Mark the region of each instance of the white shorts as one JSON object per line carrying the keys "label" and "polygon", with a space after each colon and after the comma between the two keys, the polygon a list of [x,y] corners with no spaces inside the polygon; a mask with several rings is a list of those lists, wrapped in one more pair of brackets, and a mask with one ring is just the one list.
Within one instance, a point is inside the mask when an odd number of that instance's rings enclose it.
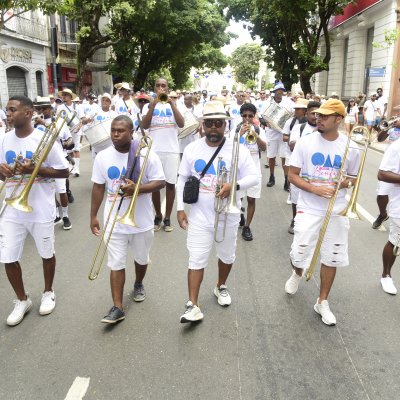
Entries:
{"label": "white shorts", "polygon": [[379,181],[378,182],[376,191],[378,196],[388,196],[393,186],[393,184],[387,182]]}
{"label": "white shorts", "polygon": [[298,203],[298,201],[300,190],[299,188],[292,184],[290,184],[290,199],[293,205]]}
{"label": "white shorts", "polygon": [[284,158],[286,155],[286,147],[283,145],[287,144],[280,139],[280,140],[272,140],[267,142],[267,158],[274,158],[280,156],[278,157]]}
{"label": "white shorts", "polygon": [[400,235],[400,219],[398,218],[394,218],[390,217],[390,226],[389,237],[388,241],[394,245],[395,245],[398,243]]}
{"label": "white shorts", "polygon": [[157,152],[162,164],[163,169],[166,180],[167,183],[172,184],[176,184],[180,159],[179,153]]}
{"label": "white shorts", "polygon": [[243,196],[240,197],[242,197],[247,196],[253,198],[258,199],[261,197],[262,183],[262,177],[259,177],[259,180],[257,185],[255,186],[253,186],[248,189],[243,191]]}
{"label": "white shorts", "polygon": [[80,151],[81,145],[81,135],[73,132],[72,137],[74,145],[74,149],[73,147],[72,151]]}
{"label": "white shorts", "polygon": [[[309,267],[318,238],[319,233],[325,216],[319,216],[298,212],[295,218],[294,235],[293,242],[291,247],[290,256],[293,265],[298,268],[305,269]],[[348,233],[350,224],[347,217],[333,216],[330,220],[321,247],[321,263],[329,267],[343,267],[348,266],[349,262],[348,257]]]}
{"label": "white shorts", "polygon": [[28,234],[29,233],[34,239],[38,253],[44,259],[49,259],[53,257],[54,253],[54,221],[44,223],[28,222],[19,223],[12,221],[0,219],[0,263],[12,263],[20,260],[22,255],[25,240]]}
{"label": "white shorts", "polygon": [[148,264],[150,251],[154,237],[154,230],[152,229],[144,232],[133,234],[113,233],[110,240],[107,251],[108,257],[108,267],[112,270],[121,270],[126,268],[128,251],[131,247],[134,255],[134,261],[138,264],[143,266]]}
{"label": "white shorts", "polygon": [[349,124],[353,124],[353,126],[356,122],[355,116],[353,115],[347,115],[345,118],[344,122]]}
{"label": "white shorts", "polygon": [[56,178],[55,181],[56,193],[61,194],[66,193],[66,178]]}
{"label": "white shorts", "polygon": [[[223,242],[217,244],[214,240],[214,228],[206,228],[189,222],[187,236],[187,248],[189,252],[189,258],[188,269],[202,269],[207,267],[209,255],[214,243],[215,245],[217,256],[224,264],[233,264],[235,260],[235,256],[237,237],[238,225],[231,226],[227,226],[225,233],[225,238]],[[218,229],[218,234],[217,238],[222,238],[222,227]]]}

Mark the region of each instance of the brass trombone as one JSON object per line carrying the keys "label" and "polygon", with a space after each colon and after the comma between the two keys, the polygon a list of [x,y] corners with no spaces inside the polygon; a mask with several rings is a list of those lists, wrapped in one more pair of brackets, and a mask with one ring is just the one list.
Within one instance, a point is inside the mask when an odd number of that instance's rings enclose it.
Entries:
{"label": "brass trombone", "polygon": [[356,148],[356,150],[363,151],[363,155],[361,159],[359,169],[355,181],[354,187],[350,198],[348,204],[344,210],[337,215],[360,220],[360,216],[357,210],[357,201],[361,179],[363,171],[370,138],[370,131],[364,126],[362,127],[356,127],[352,129],[348,138],[337,179],[337,183],[334,194],[330,199],[324,220],[320,230],[317,243],[308,269],[306,275],[306,280],[309,281],[313,274],[316,267],[321,247],[332,213],[340,188],[340,183],[344,178],[349,177],[345,171],[345,165],[351,142],[351,138],[353,131],[362,129],[363,133],[365,134],[364,141],[364,148],[362,149]]}
{"label": "brass trombone", "polygon": [[[135,157],[138,163],[141,156],[140,151],[144,148],[148,147],[141,167],[139,176],[135,184],[135,188],[126,213],[121,217],[117,216],[120,210],[123,202],[124,197],[122,197],[121,188],[124,184],[125,178],[131,176],[136,165],[128,166],[127,175],[122,177],[110,208],[95,254],[94,258],[92,262],[88,276],[88,280],[95,280],[98,276],[100,272],[108,246],[115,226],[117,222],[135,227],[137,226],[134,220],[135,207],[137,198],[139,194],[140,187],[152,145],[152,139],[147,135],[141,137],[136,152]],[[107,228],[110,222],[111,218],[118,196],[120,195],[120,201],[112,222],[109,232],[107,232]],[[105,243],[103,249],[101,250],[103,242]],[[106,239],[106,234],[108,235]]]}
{"label": "brass trombone", "polygon": [[[224,242],[228,214],[240,214],[240,209],[237,205],[237,198],[236,193],[238,169],[239,153],[239,132],[237,132],[234,137],[233,144],[231,166],[229,171],[222,164],[222,157],[218,157],[217,172],[216,195],[214,203],[215,216],[214,231],[214,241],[218,243]],[[229,197],[225,200],[219,197],[218,194],[224,183],[228,183],[228,175],[230,175],[231,188]],[[222,237],[218,239],[218,229],[220,222],[220,218],[223,213],[225,217],[223,228]]]}
{"label": "brass trombone", "polygon": [[[47,157],[58,137],[66,121],[66,117],[62,118],[62,124],[58,123],[60,116],[57,116],[56,120],[46,129],[32,157],[31,161],[34,165],[34,169],[27,182],[21,192],[17,195],[18,190],[22,184],[26,176],[27,175],[22,175],[13,190],[10,196],[5,199],[6,205],[10,206],[20,211],[27,212],[31,212],[33,211],[32,207],[28,204],[28,197],[33,184],[39,172],[40,167]],[[1,214],[5,208],[3,207]]]}

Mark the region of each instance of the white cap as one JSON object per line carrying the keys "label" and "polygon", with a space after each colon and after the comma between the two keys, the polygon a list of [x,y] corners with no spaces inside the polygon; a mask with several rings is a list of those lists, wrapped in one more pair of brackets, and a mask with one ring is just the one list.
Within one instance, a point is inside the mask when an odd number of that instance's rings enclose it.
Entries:
{"label": "white cap", "polygon": [[106,98],[108,98],[111,102],[112,99],[110,94],[108,93],[103,93],[105,94],[101,95],[101,99]]}

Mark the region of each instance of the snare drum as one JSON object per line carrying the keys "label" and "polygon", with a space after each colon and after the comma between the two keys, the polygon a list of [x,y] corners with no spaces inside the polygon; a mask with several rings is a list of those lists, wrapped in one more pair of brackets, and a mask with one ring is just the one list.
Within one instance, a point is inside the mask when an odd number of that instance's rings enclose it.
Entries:
{"label": "snare drum", "polygon": [[113,119],[110,118],[93,124],[89,126],[85,133],[88,141],[96,153],[112,145],[111,136],[111,124]]}

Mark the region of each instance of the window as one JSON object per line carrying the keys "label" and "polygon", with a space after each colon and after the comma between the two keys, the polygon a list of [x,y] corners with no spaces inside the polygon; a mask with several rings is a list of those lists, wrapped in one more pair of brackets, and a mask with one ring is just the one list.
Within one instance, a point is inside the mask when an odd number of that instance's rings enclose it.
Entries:
{"label": "window", "polygon": [[28,96],[27,90],[25,72],[24,70],[18,67],[11,67],[6,70],[8,92],[8,96],[11,97],[17,95],[21,95]]}
{"label": "window", "polygon": [[37,96],[43,96],[43,73],[40,71],[36,71],[36,80]]}

